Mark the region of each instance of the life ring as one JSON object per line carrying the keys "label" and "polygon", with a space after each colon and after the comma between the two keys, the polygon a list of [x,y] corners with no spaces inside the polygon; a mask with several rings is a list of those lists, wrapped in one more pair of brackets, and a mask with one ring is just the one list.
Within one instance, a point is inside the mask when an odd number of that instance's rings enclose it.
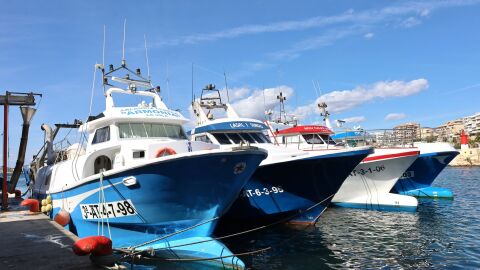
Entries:
{"label": "life ring", "polygon": [[161,157],[166,156],[173,155],[177,154],[175,150],[171,148],[167,147],[165,147],[158,149],[156,152],[155,157]]}

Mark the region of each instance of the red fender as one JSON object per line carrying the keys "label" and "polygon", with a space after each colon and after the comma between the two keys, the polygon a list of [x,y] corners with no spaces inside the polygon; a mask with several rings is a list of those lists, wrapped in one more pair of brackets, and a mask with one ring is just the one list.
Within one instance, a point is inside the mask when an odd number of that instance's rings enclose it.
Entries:
{"label": "red fender", "polygon": [[65,226],[70,223],[70,216],[69,212],[63,209],[62,209],[55,215],[54,220],[56,222],[60,225],[64,227]]}
{"label": "red fender", "polygon": [[77,255],[82,256],[90,254],[94,256],[98,256],[111,255],[112,253],[112,241],[108,237],[102,236],[90,236],[77,240],[72,247],[74,253]]}
{"label": "red fender", "polygon": [[21,206],[29,206],[30,208],[29,207],[30,212],[39,212],[40,210],[39,205],[40,205],[38,200],[34,199],[26,199],[21,202]]}
{"label": "red fender", "polygon": [[20,198],[22,194],[22,191],[17,189],[16,189],[14,193],[15,194],[15,198]]}
{"label": "red fender", "polygon": [[155,157],[161,157],[170,155],[174,155],[177,154],[175,150],[171,148],[167,147],[163,147],[165,148],[161,148],[156,151]]}

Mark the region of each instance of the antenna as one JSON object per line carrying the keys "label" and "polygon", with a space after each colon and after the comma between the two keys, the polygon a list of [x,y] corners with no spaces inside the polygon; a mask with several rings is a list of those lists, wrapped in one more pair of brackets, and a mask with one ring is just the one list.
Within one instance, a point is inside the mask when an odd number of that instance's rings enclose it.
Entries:
{"label": "antenna", "polygon": [[265,120],[267,121],[271,121],[271,114],[272,114],[271,110],[266,111],[266,104],[265,91],[265,87],[261,87],[263,88],[262,92],[263,96],[263,105]]}
{"label": "antenna", "polygon": [[103,43],[102,58],[102,65],[105,66],[105,52],[106,36],[106,27],[104,23],[103,30]]}
{"label": "antenna", "polygon": [[317,84],[318,82],[316,83],[313,79],[312,82],[317,98],[321,97],[319,95],[318,88],[319,88]]}
{"label": "antenna", "polygon": [[147,66],[147,74],[149,81],[151,77],[150,76],[150,70],[149,63],[148,52],[147,45],[146,34],[144,34],[145,51],[146,62]]}
{"label": "antenna", "polygon": [[191,72],[191,88],[192,104],[194,101],[194,64],[192,61]]}
{"label": "antenna", "polygon": [[125,66],[125,48],[126,32],[126,24],[127,20],[125,17],[124,24],[123,41],[122,58],[122,66]]}
{"label": "antenna", "polygon": [[227,99],[228,103],[230,103],[229,94],[227,80],[226,73],[224,69],[224,74],[225,86],[227,95]]}
{"label": "antenna", "polygon": [[170,101],[170,95],[169,80],[169,63],[167,60],[167,71],[166,69],[167,77],[166,83],[167,85],[167,96],[169,103]]}

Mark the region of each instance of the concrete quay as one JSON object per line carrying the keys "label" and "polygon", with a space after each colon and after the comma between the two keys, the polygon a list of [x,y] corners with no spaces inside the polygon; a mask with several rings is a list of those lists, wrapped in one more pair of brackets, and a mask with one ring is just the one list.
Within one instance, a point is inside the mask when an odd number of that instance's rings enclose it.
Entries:
{"label": "concrete quay", "polygon": [[10,199],[9,203],[11,210],[0,212],[0,269],[100,269],[92,264],[88,256],[78,256],[74,254],[71,248],[73,244],[78,238],[73,234],[62,227],[42,213],[31,213],[27,210],[21,210],[14,199]]}

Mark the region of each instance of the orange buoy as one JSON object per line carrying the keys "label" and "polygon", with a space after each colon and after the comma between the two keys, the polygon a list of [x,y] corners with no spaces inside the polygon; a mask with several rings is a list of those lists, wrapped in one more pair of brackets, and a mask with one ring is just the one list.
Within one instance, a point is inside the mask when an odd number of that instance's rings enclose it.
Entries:
{"label": "orange buoy", "polygon": [[90,254],[94,256],[103,256],[112,254],[112,241],[108,237],[102,236],[90,236],[77,240],[72,247],[74,253],[77,255],[82,256]]}
{"label": "orange buoy", "polygon": [[29,206],[30,208],[29,207],[30,212],[39,212],[40,209],[39,206],[40,205],[38,200],[34,199],[26,199],[21,202],[21,206]]}
{"label": "orange buoy", "polygon": [[70,216],[69,212],[63,209],[62,209],[55,215],[54,220],[56,222],[62,226],[66,226],[70,221]]}
{"label": "orange buoy", "polygon": [[171,148],[167,147],[165,147],[158,149],[156,152],[155,157],[161,157],[171,155],[177,154],[175,150]]}

